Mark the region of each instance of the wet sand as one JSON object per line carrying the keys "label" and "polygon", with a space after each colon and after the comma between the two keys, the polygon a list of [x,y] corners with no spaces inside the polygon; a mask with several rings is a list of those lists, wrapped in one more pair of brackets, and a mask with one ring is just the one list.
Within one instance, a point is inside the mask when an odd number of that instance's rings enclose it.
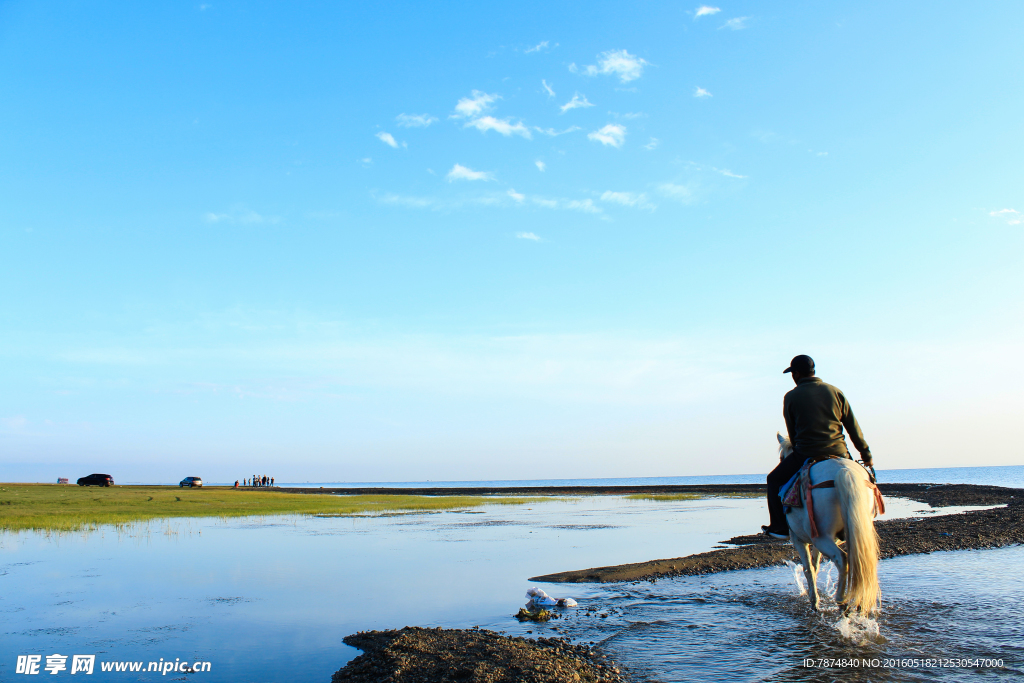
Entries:
{"label": "wet sand", "polygon": [[563,639],[547,638],[530,639],[505,636],[488,630],[474,629],[465,630],[407,627],[399,630],[361,632],[346,637],[343,642],[364,651],[331,677],[334,683],[410,683],[419,682],[442,683],[468,682],[477,683],[563,683],[567,682],[618,683],[626,680],[617,668],[600,654],[583,645],[574,645]]}
{"label": "wet sand", "polygon": [[[879,486],[884,496],[909,498],[935,507],[956,506],[1006,505],[1006,507],[931,517],[876,521],[882,558],[939,551],[991,548],[1024,543],[1024,489],[970,485],[883,484]],[[797,559],[789,540],[768,539],[759,535],[737,536],[722,543],[737,546],[678,558],[654,560],[646,562],[562,572],[535,577],[531,581],[559,583],[600,583],[622,581],[656,580],[660,578],[708,574],[726,571],[777,566]]]}

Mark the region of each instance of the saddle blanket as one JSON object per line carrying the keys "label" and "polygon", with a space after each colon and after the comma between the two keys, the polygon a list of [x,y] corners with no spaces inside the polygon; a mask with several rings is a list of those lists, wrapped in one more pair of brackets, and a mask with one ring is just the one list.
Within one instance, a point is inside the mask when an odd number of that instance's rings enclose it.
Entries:
{"label": "saddle blanket", "polygon": [[809,469],[816,461],[808,459],[801,468],[784,486],[780,488],[779,495],[784,506],[791,507],[803,507],[804,492],[809,482]]}

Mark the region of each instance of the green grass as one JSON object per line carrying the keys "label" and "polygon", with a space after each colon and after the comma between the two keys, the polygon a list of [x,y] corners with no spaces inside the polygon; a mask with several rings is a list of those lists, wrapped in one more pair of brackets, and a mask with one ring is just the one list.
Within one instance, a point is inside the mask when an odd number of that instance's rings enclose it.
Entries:
{"label": "green grass", "polygon": [[662,494],[651,494],[643,493],[633,494],[626,496],[628,499],[637,500],[665,501],[698,500],[716,498],[760,498],[764,497],[764,493],[749,492],[736,492],[738,493],[720,494],[688,493]]}
{"label": "green grass", "polygon": [[514,505],[548,499],[519,497],[376,495],[343,496],[314,494],[296,494],[234,489],[230,487],[179,488],[174,486],[117,486],[108,488],[45,484],[0,484],[0,531],[38,530],[63,532],[95,528],[102,525],[124,525],[154,519],[178,517],[238,517],[294,514],[344,516],[403,511],[439,511],[493,504]]}

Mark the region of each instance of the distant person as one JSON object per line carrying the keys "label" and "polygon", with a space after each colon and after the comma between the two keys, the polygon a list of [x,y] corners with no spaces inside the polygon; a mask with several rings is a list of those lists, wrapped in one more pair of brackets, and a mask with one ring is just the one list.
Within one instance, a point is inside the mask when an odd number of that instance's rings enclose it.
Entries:
{"label": "distant person", "polygon": [[239,487],[239,482],[237,479],[234,483],[234,487],[237,488]]}
{"label": "distant person", "polygon": [[824,382],[815,375],[814,359],[806,355],[795,356],[784,373],[790,373],[796,387],[785,394],[784,401],[784,416],[793,452],[780,463],[767,477],[767,499],[771,523],[761,528],[764,534],[778,538],[789,538],[789,531],[779,491],[801,468],[808,459],[850,458],[843,432],[844,427],[866,466],[871,466],[873,461],[869,448],[847,400],[839,389]]}
{"label": "distant person", "polygon": [[274,477],[271,477],[270,482],[270,486],[273,487],[274,485]]}

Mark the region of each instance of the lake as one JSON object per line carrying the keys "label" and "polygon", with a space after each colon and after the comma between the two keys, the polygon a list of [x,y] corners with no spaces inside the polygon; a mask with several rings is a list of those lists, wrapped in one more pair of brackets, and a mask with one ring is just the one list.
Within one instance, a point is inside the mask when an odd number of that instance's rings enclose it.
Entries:
{"label": "lake", "polygon": [[[839,672],[801,667],[805,657],[869,655],[880,658],[971,657],[1002,658],[1006,669],[980,671],[984,676],[1021,672],[1023,634],[1016,608],[1024,598],[1023,548],[900,557],[880,563],[884,610],[876,624],[837,627],[838,613],[810,613],[791,569],[785,567],[630,584],[542,585],[551,595],[577,598],[580,607],[547,624],[521,624],[511,617],[526,601],[527,577],[559,571],[677,556],[708,550],[722,540],[754,530],[765,520],[763,500],[742,498],[668,502],[595,495],[512,506],[492,505],[460,511],[351,518],[286,516],[261,519],[176,519],[140,524],[120,533],[111,527],[88,533],[57,535],[28,533],[0,535],[0,612],[3,616],[0,679],[13,680],[17,655],[96,655],[96,677],[113,680],[323,681],[359,652],[341,643],[342,637],[359,630],[421,626],[480,627],[522,635],[560,635],[600,645],[641,680],[834,680]],[[101,672],[99,662],[177,660],[211,662],[209,673]],[[889,680],[976,679],[973,669],[912,669],[887,671]],[[886,518],[937,513],[921,503],[892,499]],[[879,672],[859,671],[851,679],[875,680]]]}

